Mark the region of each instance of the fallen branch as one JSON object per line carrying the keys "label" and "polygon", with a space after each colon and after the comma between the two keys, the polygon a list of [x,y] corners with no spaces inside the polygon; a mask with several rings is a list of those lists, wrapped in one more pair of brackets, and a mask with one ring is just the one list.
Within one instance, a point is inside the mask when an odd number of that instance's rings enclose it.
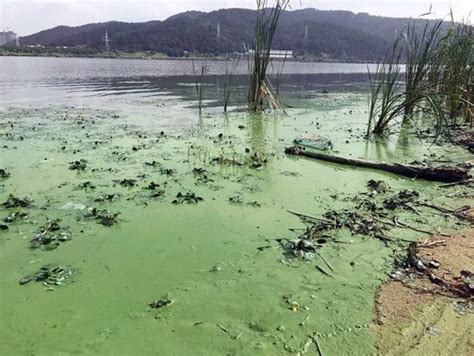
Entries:
{"label": "fallen branch", "polygon": [[429,238],[422,243],[418,243],[417,246],[417,247],[424,248],[434,248],[440,246],[446,246],[446,240],[442,240],[431,242],[429,242]]}
{"label": "fallen branch", "polygon": [[325,275],[329,277],[332,277],[333,279],[333,276],[320,267],[316,265],[315,268],[320,272]]}
{"label": "fallen branch", "polygon": [[[402,222],[396,218],[394,218],[394,222],[390,222],[379,219],[374,218],[374,220],[378,222],[392,227],[409,229],[410,230],[417,232],[423,233],[429,235],[431,235],[436,234],[430,231],[425,230],[411,226]],[[441,233],[437,233],[438,235],[446,237],[450,237],[452,235]],[[413,242],[410,240],[406,240],[400,239],[400,240],[408,242]]]}
{"label": "fallen branch", "polygon": [[474,180],[472,179],[467,180],[458,182],[456,182],[450,183],[438,186],[441,188],[447,188],[460,185],[468,185],[474,183]]}
{"label": "fallen branch", "polygon": [[428,180],[433,181],[447,182],[447,183],[464,181],[471,178],[467,169],[460,167],[424,167],[394,163],[375,162],[358,159],[353,159],[316,152],[305,151],[305,150],[295,146],[296,147],[290,147],[285,150],[285,154],[302,156],[319,160],[346,165],[381,170],[411,178]]}
{"label": "fallen branch", "polygon": [[332,272],[335,272],[333,268],[321,254],[322,253],[318,253],[318,254],[327,266]]}
{"label": "fallen branch", "polygon": [[315,344],[317,349],[318,353],[319,356],[324,356],[323,352],[322,351],[321,347],[318,341],[317,337],[311,336],[313,337],[311,337]]}
{"label": "fallen branch", "polygon": [[287,210],[287,212],[300,218],[305,219],[313,220],[318,221],[325,222],[329,224],[332,224],[333,222],[326,219],[317,218],[312,216],[307,215],[300,213],[298,213],[293,211]]}
{"label": "fallen branch", "polygon": [[449,209],[439,206],[420,201],[415,203],[419,206],[429,208],[447,215],[451,215],[458,218],[462,220],[466,220],[472,222],[474,221],[474,218],[468,214],[465,213],[470,210],[471,206],[466,205],[459,208],[455,210]]}

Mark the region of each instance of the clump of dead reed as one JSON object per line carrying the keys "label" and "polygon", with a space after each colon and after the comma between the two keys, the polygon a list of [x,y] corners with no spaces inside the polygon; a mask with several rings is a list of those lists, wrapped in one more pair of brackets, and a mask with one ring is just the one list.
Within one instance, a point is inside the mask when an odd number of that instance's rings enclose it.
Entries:
{"label": "clump of dead reed", "polygon": [[249,107],[250,111],[261,111],[267,108],[274,110],[280,110],[281,106],[275,91],[270,82],[268,75],[268,68],[271,60],[270,56],[274,37],[280,17],[289,5],[290,0],[277,0],[272,8],[268,8],[268,0],[257,0],[257,15],[255,31],[254,48],[253,59],[249,54],[249,91],[248,95]]}
{"label": "clump of dead reed", "polygon": [[223,88],[224,102],[224,111],[226,114],[229,104],[233,91],[232,85],[234,77],[237,72],[238,68],[240,62],[238,57],[234,57],[231,62],[226,61],[225,72],[225,76]]}
{"label": "clump of dead reed", "polygon": [[207,60],[201,63],[200,66],[196,66],[196,65],[193,59],[192,64],[192,68],[194,77],[195,85],[195,90],[197,95],[199,112],[200,113],[202,112],[202,108],[204,93],[205,85],[204,81],[209,71],[209,68]]}

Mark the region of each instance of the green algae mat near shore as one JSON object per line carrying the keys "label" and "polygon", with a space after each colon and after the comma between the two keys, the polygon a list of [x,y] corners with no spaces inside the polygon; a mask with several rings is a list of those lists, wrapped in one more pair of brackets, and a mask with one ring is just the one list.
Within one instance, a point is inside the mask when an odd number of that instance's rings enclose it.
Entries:
{"label": "green algae mat near shore", "polygon": [[[320,352],[325,355],[367,355],[373,353],[373,340],[368,326],[372,322],[374,294],[391,269],[396,248],[367,237],[338,233],[338,243],[326,243],[319,252],[334,270],[329,276],[314,267],[322,262],[317,258],[309,262],[287,259],[276,240],[297,237],[290,229],[300,229],[305,227],[289,210],[320,217],[326,210],[344,208],[355,194],[365,191],[368,179],[384,179],[394,190],[415,189],[426,199],[442,205],[462,203],[462,187],[442,190],[434,183],[415,181],[375,171],[351,168],[284,156],[284,149],[298,135],[315,131],[328,137],[340,154],[379,160],[407,162],[448,155],[463,160],[463,152],[454,147],[439,147],[400,135],[384,143],[365,141],[366,95],[334,93],[303,101],[286,116],[254,115],[237,111],[224,115],[209,107],[203,117],[177,100],[166,102],[143,101],[139,107],[125,106],[114,111],[95,107],[67,107],[61,104],[41,107],[7,107],[0,112],[0,168],[6,169],[11,176],[0,180],[0,203],[11,195],[31,199],[31,207],[0,208],[2,220],[16,211],[27,213],[0,232],[0,355],[120,354],[277,355]],[[33,281],[22,286],[18,282],[48,264],[71,268],[70,280],[56,285]],[[31,247],[31,241],[53,219],[71,238],[51,246]],[[430,230],[448,232],[455,229],[457,222],[421,212],[416,222]],[[396,230],[397,237],[416,239],[421,235],[405,230]],[[149,303],[162,299],[173,302],[158,308],[150,308]],[[104,225],[98,214],[115,217]]]}

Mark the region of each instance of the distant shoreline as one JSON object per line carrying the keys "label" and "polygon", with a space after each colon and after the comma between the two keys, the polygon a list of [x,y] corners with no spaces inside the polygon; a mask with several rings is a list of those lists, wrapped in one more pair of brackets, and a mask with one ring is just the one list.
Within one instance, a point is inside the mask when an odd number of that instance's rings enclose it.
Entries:
{"label": "distant shoreline", "polygon": [[[154,60],[177,60],[190,61],[194,60],[221,61],[232,60],[234,57],[216,56],[212,55],[208,56],[203,55],[182,57],[171,57],[163,54],[157,53],[151,55],[144,52],[113,52],[114,54],[99,52],[76,53],[56,51],[45,49],[30,48],[26,49],[18,49],[0,48],[0,57],[30,57],[53,58],[93,58],[116,59],[131,59]],[[347,63],[370,64],[373,62],[357,60],[349,60],[326,58],[292,58],[285,61],[289,62],[312,63]],[[282,59],[273,59],[278,62],[283,61]],[[240,60],[246,60],[244,57]]]}

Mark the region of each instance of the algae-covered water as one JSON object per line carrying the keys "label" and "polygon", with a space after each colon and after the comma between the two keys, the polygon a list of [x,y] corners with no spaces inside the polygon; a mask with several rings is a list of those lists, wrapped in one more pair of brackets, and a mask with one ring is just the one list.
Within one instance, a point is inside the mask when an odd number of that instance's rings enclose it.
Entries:
{"label": "algae-covered water", "polygon": [[[196,107],[189,62],[68,59],[0,58],[0,166],[12,175],[0,181],[0,203],[11,194],[33,200],[32,207],[19,209],[28,215],[0,232],[0,355],[111,354],[132,355],[163,354],[191,355],[252,354],[272,355],[298,353],[333,355],[365,355],[373,353],[373,341],[368,326],[373,318],[373,300],[377,288],[390,272],[396,247],[387,246],[377,240],[341,232],[335,242],[325,244],[313,261],[305,262],[286,258],[276,239],[291,239],[299,235],[289,230],[306,227],[289,210],[315,216],[350,205],[353,196],[365,190],[368,179],[384,179],[394,190],[414,188],[427,200],[452,207],[463,204],[458,195],[462,188],[439,188],[439,184],[410,180],[389,174],[285,156],[284,151],[294,138],[306,132],[316,132],[330,138],[338,154],[381,160],[403,162],[428,159],[441,162],[447,157],[463,160],[465,154],[455,147],[434,145],[400,133],[386,142],[363,140],[367,116],[367,99],[363,75],[366,65],[291,64],[281,87],[283,101],[290,105],[286,115],[257,115],[241,111],[236,99],[229,114],[221,113],[222,62],[211,63],[211,76],[206,79],[206,102],[201,115]],[[58,287],[32,282],[21,286],[18,281],[47,264],[67,266],[73,271],[71,280]],[[49,219],[59,219],[60,227],[72,237],[54,249],[30,249],[30,240]],[[426,230],[447,232],[457,227],[455,222],[421,210],[415,222]],[[117,224],[105,227],[86,214],[91,208],[104,209],[119,214]],[[203,199],[195,204],[171,204],[189,191]],[[173,304],[153,310],[147,304],[165,297]],[[396,236],[411,239],[421,238],[418,233],[395,229]],[[70,162],[86,160],[86,170],[70,170]],[[0,207],[1,219],[16,210]],[[321,273],[329,264],[333,270],[327,274]],[[160,188],[146,189],[152,181]],[[242,91],[242,87],[236,89],[237,99]]]}

